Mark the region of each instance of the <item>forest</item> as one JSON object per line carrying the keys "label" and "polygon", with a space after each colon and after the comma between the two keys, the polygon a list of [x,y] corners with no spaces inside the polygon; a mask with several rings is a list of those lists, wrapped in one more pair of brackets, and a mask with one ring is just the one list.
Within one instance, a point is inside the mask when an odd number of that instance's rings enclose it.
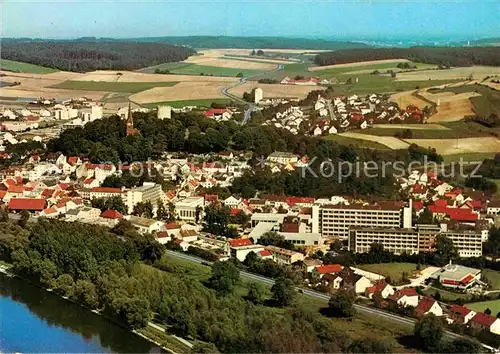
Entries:
{"label": "forest", "polygon": [[252,48],[258,49],[259,48],[280,49],[284,48],[293,49],[317,49],[328,50],[352,48],[364,48],[369,47],[367,44],[355,42],[328,40],[309,38],[266,37],[247,37],[225,36],[181,36],[177,37],[174,36],[170,37],[159,37],[139,38],[133,39],[134,41],[162,43],[187,46],[194,48],[204,48],[208,49],[229,48],[243,49]]}
{"label": "forest", "polygon": [[186,47],[157,43],[141,43],[129,41],[43,41],[9,40],[2,42],[2,49],[1,58],[5,59],[23,62],[66,71],[83,72],[98,70],[133,70],[168,62],[176,62],[184,60],[196,52]]}
{"label": "forest", "polygon": [[435,64],[444,67],[466,67],[474,65],[500,66],[500,47],[413,47],[409,48],[375,48],[338,50],[334,52],[327,52],[316,55],[314,61],[318,65],[323,66],[376,60],[399,59],[407,59],[415,62],[431,64]]}

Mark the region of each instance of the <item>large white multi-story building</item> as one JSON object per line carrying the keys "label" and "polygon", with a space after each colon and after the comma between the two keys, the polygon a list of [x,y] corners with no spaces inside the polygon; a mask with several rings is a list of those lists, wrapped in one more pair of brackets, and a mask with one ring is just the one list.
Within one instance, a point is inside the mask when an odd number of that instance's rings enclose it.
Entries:
{"label": "large white multi-story building", "polygon": [[349,250],[356,253],[361,253],[368,252],[373,243],[382,244],[387,251],[397,254],[407,253],[414,254],[421,252],[429,252],[434,251],[436,236],[442,235],[453,241],[454,245],[457,249],[460,257],[477,257],[482,255],[482,236],[480,232],[470,231],[447,231],[435,226],[425,225],[420,225],[414,228],[397,228],[375,227],[351,227],[348,240]]}
{"label": "large white multi-story building", "polygon": [[312,233],[320,233],[324,238],[341,239],[347,239],[349,235],[349,228],[354,227],[379,227],[390,228],[411,227],[411,206],[405,207],[399,203],[391,202],[386,202],[373,205],[362,205],[358,204],[344,205],[327,205],[315,204],[312,208]]}
{"label": "large white multi-story building", "polygon": [[133,210],[134,206],[141,202],[151,202],[155,206],[158,200],[162,200],[163,196],[163,192],[161,186],[157,184],[150,182],[146,182],[140,187],[131,189],[123,193],[123,200],[130,214]]}

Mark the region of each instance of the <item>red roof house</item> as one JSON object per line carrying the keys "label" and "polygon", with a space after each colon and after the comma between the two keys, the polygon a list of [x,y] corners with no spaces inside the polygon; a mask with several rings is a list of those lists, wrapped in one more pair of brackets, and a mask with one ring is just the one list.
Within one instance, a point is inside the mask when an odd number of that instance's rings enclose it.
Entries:
{"label": "red roof house", "polygon": [[470,320],[470,324],[472,328],[479,330],[487,330],[491,332],[496,334],[500,334],[500,320],[496,317],[479,312]]}
{"label": "red roof house", "polygon": [[253,245],[252,241],[250,239],[246,238],[242,238],[240,239],[236,239],[230,240],[228,241],[231,247],[239,247]]}
{"label": "red roof house", "polygon": [[316,266],[314,271],[320,274],[321,275],[328,274],[332,274],[340,272],[343,268],[344,267],[339,264],[332,264],[328,265]]}
{"label": "red roof house", "polygon": [[462,306],[453,304],[450,309],[449,314],[450,318],[452,319],[454,323],[463,324],[465,324],[471,320],[476,314],[476,312],[467,308],[467,307]]}
{"label": "red roof house", "polygon": [[442,308],[440,306],[435,300],[429,297],[422,297],[418,303],[418,304],[415,309],[415,315],[419,317],[421,317],[427,314],[432,313],[437,316],[442,316],[443,314]]}
{"label": "red roof house", "polygon": [[263,251],[259,251],[258,254],[261,258],[272,258],[272,253],[267,250],[261,250]]}
{"label": "red roof house", "polygon": [[100,217],[108,219],[120,219],[124,216],[121,213],[115,210],[108,209],[100,214]]}
{"label": "red roof house", "polygon": [[398,305],[403,306],[411,306],[415,307],[418,305],[418,301],[419,297],[418,294],[414,288],[407,288],[396,291],[393,295],[392,295],[388,297],[388,299],[397,303]]}
{"label": "red roof house", "polygon": [[14,198],[9,201],[9,209],[15,211],[20,211],[24,210],[31,211],[42,211],[46,206],[46,200],[41,198]]}

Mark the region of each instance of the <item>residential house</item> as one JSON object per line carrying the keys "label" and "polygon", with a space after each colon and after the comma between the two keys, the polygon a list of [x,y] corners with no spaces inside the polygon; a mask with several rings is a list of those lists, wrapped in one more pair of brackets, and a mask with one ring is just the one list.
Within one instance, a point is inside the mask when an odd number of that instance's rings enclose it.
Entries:
{"label": "residential house", "polygon": [[475,314],[475,316],[469,321],[471,328],[478,330],[486,330],[498,335],[500,335],[500,319],[496,318],[496,317],[479,312]]}
{"label": "residential house", "polygon": [[120,188],[100,187],[95,187],[90,190],[89,199],[106,198],[104,199],[115,197],[120,197],[120,199],[122,195],[122,191]]}
{"label": "residential house", "polygon": [[419,297],[418,294],[414,288],[406,288],[397,291],[392,295],[388,297],[388,300],[395,302],[398,305],[402,307],[410,306],[417,307],[419,301]]}
{"label": "residential house", "polygon": [[301,253],[278,247],[274,246],[266,246],[265,249],[271,253],[275,262],[279,264],[285,264],[289,265],[294,263],[298,261],[301,261],[306,257]]}
{"label": "residential house", "polygon": [[449,310],[448,317],[454,322],[452,323],[463,324],[467,324],[476,314],[476,312],[464,306],[453,304]]}
{"label": "residential house", "polygon": [[385,299],[394,294],[394,288],[389,284],[388,284],[384,281],[380,281],[378,282],[372,286],[368,287],[365,292],[365,296],[366,296],[371,299],[372,299],[375,294],[380,294],[380,296],[384,299]]}
{"label": "residential house", "polygon": [[322,265],[315,267],[312,273],[316,276],[322,279],[325,274],[335,274],[341,271],[344,267],[339,264],[331,264],[327,265]]}
{"label": "residential house", "polygon": [[286,152],[281,152],[275,151],[267,157],[267,161],[274,163],[278,163],[281,164],[286,165],[290,163],[295,163],[299,160],[298,156],[292,153]]}
{"label": "residential house", "polygon": [[421,317],[431,313],[438,317],[444,316],[443,315],[443,310],[437,301],[432,298],[428,297],[422,297],[415,308],[415,314],[417,317]]}
{"label": "residential house", "polygon": [[8,206],[9,209],[14,212],[20,212],[25,210],[34,213],[39,213],[46,208],[46,200],[41,198],[14,198],[10,200]]}
{"label": "residential house", "polygon": [[257,253],[264,250],[264,246],[256,244],[253,244],[251,240],[246,238],[246,239],[240,238],[242,239],[234,239],[228,241],[230,250],[231,257],[235,258],[242,262],[243,262],[248,254],[253,252]]}
{"label": "residential house", "polygon": [[156,233],[156,239],[159,243],[164,244],[165,244],[171,241],[172,239],[172,238],[167,231],[161,231]]}
{"label": "residential house", "polygon": [[306,258],[303,262],[308,273],[313,271],[316,267],[321,266],[323,262],[322,261],[318,259]]}
{"label": "residential house", "polygon": [[164,230],[168,233],[170,237],[176,238],[180,238],[180,235],[181,227],[178,223],[174,222],[170,222],[170,223],[165,224],[162,229],[162,231]]}
{"label": "residential house", "polygon": [[134,216],[127,216],[126,219],[128,219],[133,226],[141,233],[154,233],[158,231],[162,228],[163,224],[162,222],[156,220],[145,218]]}

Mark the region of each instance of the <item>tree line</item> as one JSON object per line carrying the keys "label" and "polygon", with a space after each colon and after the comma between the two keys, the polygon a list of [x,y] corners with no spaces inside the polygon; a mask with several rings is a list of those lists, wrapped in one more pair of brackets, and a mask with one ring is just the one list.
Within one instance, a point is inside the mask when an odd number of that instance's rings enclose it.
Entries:
{"label": "tree line", "polygon": [[[231,263],[214,263],[210,278],[203,282],[189,275],[195,270],[178,264],[163,256],[163,247],[147,235],[140,235],[124,221],[112,230],[97,226],[40,219],[37,224],[22,227],[11,221],[0,221],[0,259],[13,263],[15,271],[34,282],[51,289],[55,292],[85,306],[108,314],[132,329],[144,328],[156,313],[155,320],[168,326],[170,331],[185,338],[207,342],[212,352],[351,352],[354,344],[359,345],[359,341],[337,323],[296,302],[296,290],[288,279],[279,279],[268,297],[268,290],[259,285],[249,285],[247,296],[237,295],[236,288],[241,285],[238,269]],[[279,312],[271,306],[264,306],[267,299],[283,309]]]}
{"label": "tree line", "polygon": [[475,65],[500,66],[500,47],[412,47],[410,48],[376,48],[354,49],[343,49],[332,52],[321,53],[315,56],[314,62],[320,66],[377,60],[398,59],[404,58],[416,62],[439,65],[443,67],[465,67]]}
{"label": "tree line", "polygon": [[110,70],[134,70],[167,62],[176,62],[184,60],[195,53],[195,50],[186,47],[155,43],[141,43],[128,41],[38,41],[13,40],[2,43],[2,58],[68,71],[84,72],[103,69]]}

